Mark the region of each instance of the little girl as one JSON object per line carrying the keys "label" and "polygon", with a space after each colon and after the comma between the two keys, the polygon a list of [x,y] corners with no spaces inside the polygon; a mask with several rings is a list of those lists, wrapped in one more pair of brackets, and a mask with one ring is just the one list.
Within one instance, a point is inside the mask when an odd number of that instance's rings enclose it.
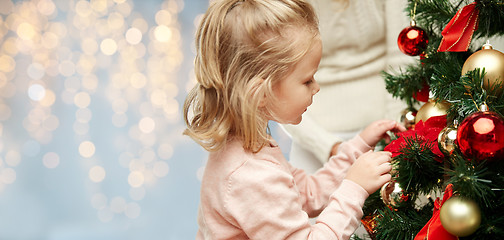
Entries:
{"label": "little girl", "polygon": [[[268,121],[272,120],[284,124],[298,124],[307,108],[312,102],[313,95],[319,91],[319,85],[313,78],[320,62],[322,49],[317,20],[312,7],[303,0],[214,0],[204,16],[197,32],[195,70],[198,83],[188,95],[184,108],[184,115],[187,126],[185,133],[210,152],[202,182],[198,220],[199,228],[196,239],[257,239],[261,240],[300,239],[348,239],[359,224],[365,199],[391,179],[390,152],[371,152],[374,145],[385,136],[387,131],[405,131],[403,127],[393,121],[385,120],[374,122],[354,138],[340,145],[338,152],[315,175],[309,176],[302,170],[292,167],[284,157],[278,146],[268,133]],[[316,223],[311,225],[308,218],[318,216]]]}

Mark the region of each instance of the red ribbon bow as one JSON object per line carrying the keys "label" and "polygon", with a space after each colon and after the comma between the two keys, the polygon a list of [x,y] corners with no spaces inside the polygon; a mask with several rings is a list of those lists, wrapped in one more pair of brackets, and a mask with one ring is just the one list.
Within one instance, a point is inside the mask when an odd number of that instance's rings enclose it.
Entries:
{"label": "red ribbon bow", "polygon": [[438,197],[435,201],[434,204],[433,216],[414,238],[414,240],[458,240],[459,238],[451,234],[445,230],[441,223],[440,218],[440,210],[443,203],[450,198],[453,194],[453,186],[454,185],[450,184],[446,187],[442,202]]}
{"label": "red ribbon bow", "polygon": [[471,41],[474,31],[477,29],[478,25],[479,10],[476,7],[476,1],[459,10],[446,26],[442,32],[443,38],[437,52],[460,52],[467,51]]}

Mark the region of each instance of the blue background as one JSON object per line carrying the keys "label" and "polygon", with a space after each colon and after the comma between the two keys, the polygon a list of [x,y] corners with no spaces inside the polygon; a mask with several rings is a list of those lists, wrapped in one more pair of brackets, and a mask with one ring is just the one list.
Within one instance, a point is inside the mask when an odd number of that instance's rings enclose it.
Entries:
{"label": "blue background", "polygon": [[[197,229],[196,219],[201,175],[205,164],[207,153],[182,133],[184,126],[182,115],[183,100],[193,83],[194,34],[198,19],[208,6],[208,0],[144,0],[94,0],[90,1],[44,0],[19,1],[1,0],[0,5],[0,239],[16,240],[33,239],[61,240],[88,239],[165,239],[194,239]],[[145,29],[140,42],[125,41],[128,29],[139,26],[135,19],[143,19]],[[272,123],[271,131],[283,147],[288,152],[289,139]],[[155,28],[162,25],[170,27],[172,35],[162,41],[155,36]],[[107,54],[107,47],[102,48],[105,39],[113,39],[118,48]],[[152,97],[156,90],[163,93],[161,103],[153,104]],[[128,47],[144,53],[132,61]],[[170,13],[171,18],[155,18],[161,10]],[[85,151],[85,143],[92,143],[95,151]],[[119,16],[119,24],[112,26],[114,19],[109,16]]]}

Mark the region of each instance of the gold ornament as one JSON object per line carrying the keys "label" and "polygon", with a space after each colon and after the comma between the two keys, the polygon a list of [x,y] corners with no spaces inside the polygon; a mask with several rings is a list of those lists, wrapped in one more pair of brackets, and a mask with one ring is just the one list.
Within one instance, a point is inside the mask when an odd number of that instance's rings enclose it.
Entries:
{"label": "gold ornament", "polygon": [[382,200],[386,205],[395,206],[397,202],[402,194],[402,190],[397,182],[393,181],[389,181],[389,182],[383,185],[380,191],[380,195]]}
{"label": "gold ornament", "polygon": [[480,225],[481,221],[481,213],[479,208],[477,204],[473,201],[468,199],[464,199],[457,196],[454,196],[445,201],[441,208],[440,213],[440,220],[445,230],[452,234],[456,236],[462,237],[470,235],[476,231]]}
{"label": "gold ornament", "polygon": [[401,110],[401,115],[399,121],[401,123],[405,126],[404,127],[408,129],[414,126],[415,122],[415,117],[417,113],[416,109],[411,108],[407,108],[402,111]]}
{"label": "gold ornament", "polygon": [[438,136],[438,146],[445,156],[448,156],[452,154],[454,150],[456,145],[455,142],[457,138],[457,128],[454,126],[448,126],[443,129],[440,132]]}
{"label": "gold ornament", "polygon": [[[504,53],[493,49],[492,45],[487,42],[487,44],[483,45],[482,49],[472,54],[465,62],[462,69],[462,75],[464,75],[469,71],[471,71],[477,68],[481,69],[485,68],[486,73],[483,82],[483,87],[485,90],[489,90],[491,86],[492,86],[498,82],[502,84],[504,76]],[[499,93],[500,91],[503,89],[499,89]]]}
{"label": "gold ornament", "polygon": [[446,115],[450,105],[447,101],[443,101],[436,103],[436,101],[431,98],[428,102],[427,102],[419,109],[415,118],[415,124],[419,122],[421,120],[424,122],[431,117],[438,116]]}

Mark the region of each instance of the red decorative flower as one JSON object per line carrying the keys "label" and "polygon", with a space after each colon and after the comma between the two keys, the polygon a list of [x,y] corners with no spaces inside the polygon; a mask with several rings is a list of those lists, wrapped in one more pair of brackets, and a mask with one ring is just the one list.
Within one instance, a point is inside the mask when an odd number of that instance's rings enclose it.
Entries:
{"label": "red decorative flower", "polygon": [[432,152],[437,156],[438,156],[437,161],[441,162],[444,157],[438,146],[437,139],[440,132],[446,125],[446,115],[430,117],[425,123],[421,120],[411,129],[407,131],[403,132],[397,134],[398,138],[386,146],[384,150],[392,153],[392,158],[402,154],[401,149],[407,147],[406,139],[416,139],[419,143],[423,145],[430,144]]}

